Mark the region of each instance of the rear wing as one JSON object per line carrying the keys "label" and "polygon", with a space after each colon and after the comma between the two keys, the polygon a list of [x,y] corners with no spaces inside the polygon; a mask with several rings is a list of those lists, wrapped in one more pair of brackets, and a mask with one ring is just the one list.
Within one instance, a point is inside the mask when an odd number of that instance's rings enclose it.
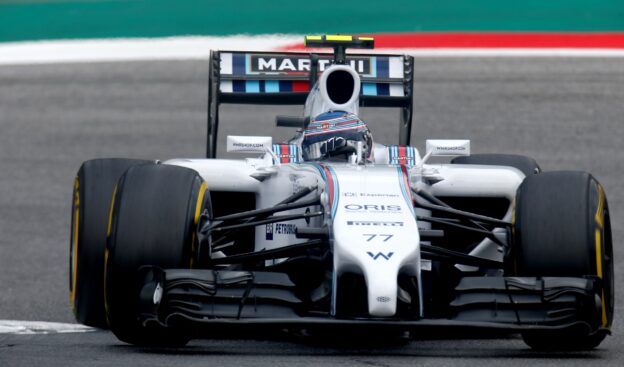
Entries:
{"label": "rear wing", "polygon": [[[241,52],[237,51],[211,51],[209,81],[207,135],[207,158],[216,157],[217,138],[219,122],[219,106],[224,103],[241,104],[289,105],[304,105],[310,88],[315,84],[320,73],[332,63],[333,55],[328,53]],[[411,131],[413,100],[413,57],[408,55],[346,54],[346,64],[351,65],[361,77],[360,107],[395,107],[401,109],[398,145],[409,145]]]}

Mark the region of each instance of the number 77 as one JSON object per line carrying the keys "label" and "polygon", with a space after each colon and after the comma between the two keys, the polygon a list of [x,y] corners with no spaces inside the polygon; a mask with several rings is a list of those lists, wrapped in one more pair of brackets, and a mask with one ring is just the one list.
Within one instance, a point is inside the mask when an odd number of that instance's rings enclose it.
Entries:
{"label": "number 77", "polygon": [[394,236],[391,234],[364,234],[362,235],[368,237],[366,241],[369,242],[373,241],[374,239],[378,237],[383,238],[382,242],[386,242],[391,238]]}

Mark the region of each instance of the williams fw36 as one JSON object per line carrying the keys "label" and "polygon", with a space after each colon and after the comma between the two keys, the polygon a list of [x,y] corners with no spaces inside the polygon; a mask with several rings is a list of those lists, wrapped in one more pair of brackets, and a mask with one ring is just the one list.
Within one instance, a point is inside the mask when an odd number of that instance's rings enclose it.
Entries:
{"label": "williams fw36", "polygon": [[[306,46],[333,49],[333,53],[270,53],[213,51],[210,60],[206,158],[157,161],[126,159],[97,159],[84,162],[76,175],[72,212],[70,264],[70,303],[78,322],[111,330],[123,342],[140,345],[183,345],[191,339],[212,336],[231,330],[318,332],[352,330],[362,335],[404,333],[419,336],[433,329],[488,329],[520,333],[527,344],[536,349],[592,349],[610,333],[614,307],[612,244],[609,211],[603,187],[591,174],[577,171],[543,172],[532,158],[506,154],[470,154],[469,140],[427,140],[424,154],[411,146],[413,63],[412,56],[346,53],[346,48],[373,49],[373,38],[345,36],[308,36]],[[292,139],[277,143],[269,136],[226,136],[226,150],[240,159],[217,158],[219,108],[224,103],[304,106],[301,116],[276,116],[277,126],[293,129]],[[398,111],[398,134],[397,145],[380,144],[358,111],[368,106]],[[432,163],[431,157],[448,156],[446,163]]]}

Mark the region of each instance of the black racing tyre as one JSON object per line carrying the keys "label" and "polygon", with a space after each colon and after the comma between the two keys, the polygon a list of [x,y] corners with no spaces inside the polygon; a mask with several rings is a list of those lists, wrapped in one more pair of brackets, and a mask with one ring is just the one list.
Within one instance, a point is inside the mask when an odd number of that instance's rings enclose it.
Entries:
{"label": "black racing tyre", "polygon": [[104,274],[104,254],[106,243],[106,235],[110,205],[114,188],[119,177],[130,167],[141,164],[149,163],[150,161],[130,159],[95,159],[84,162],[80,168],[75,179],[73,192],[70,245],[69,272],[69,282],[70,304],[75,317],[78,322],[89,326],[103,328],[107,328],[104,306],[104,292],[103,288]]}
{"label": "black racing tyre", "polygon": [[602,187],[594,177],[585,172],[567,171],[545,172],[527,177],[520,186],[516,196],[511,248],[505,258],[506,275],[525,276],[578,277],[593,276],[598,278],[601,286],[599,293],[601,309],[596,311],[594,317],[588,317],[587,323],[593,331],[565,332],[536,331],[524,333],[522,337],[531,348],[545,350],[587,350],[598,346],[607,334],[613,320],[614,296],[613,254],[609,211],[607,200]]}
{"label": "black racing tyre", "polygon": [[485,165],[489,165],[510,166],[516,168],[528,176],[539,173],[542,171],[540,167],[534,159],[526,156],[507,154],[473,154],[475,155],[456,157],[450,162],[453,164],[462,164]]}
{"label": "black racing tyre", "polygon": [[159,326],[143,326],[139,320],[139,294],[142,286],[139,271],[140,266],[149,265],[165,268],[192,268],[195,256],[197,241],[195,233],[200,213],[209,206],[209,197],[206,193],[206,184],[196,171],[186,168],[170,165],[154,164],[134,167],[130,169],[120,178],[117,191],[113,202],[106,257],[105,290],[106,312],[110,329],[120,340],[131,344],[149,346],[180,346],[186,344],[189,339],[173,330]]}

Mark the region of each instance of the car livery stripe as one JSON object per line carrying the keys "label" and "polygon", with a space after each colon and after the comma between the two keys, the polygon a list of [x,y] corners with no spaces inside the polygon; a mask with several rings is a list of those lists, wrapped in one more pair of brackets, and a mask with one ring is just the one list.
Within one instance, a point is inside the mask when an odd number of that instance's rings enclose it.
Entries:
{"label": "car livery stripe", "polygon": [[406,146],[388,146],[389,152],[389,164],[409,165],[416,165],[415,156],[415,151],[414,147]]}
{"label": "car livery stripe", "polygon": [[235,53],[233,54],[232,55],[232,74],[235,75],[245,75],[246,73],[246,59],[245,54],[241,54]]}
{"label": "car livery stripe", "polygon": [[321,163],[306,163],[311,165],[317,169],[321,175],[326,184],[328,195],[330,211],[331,218],[335,218],[335,215],[337,210],[339,198],[339,188],[334,169]]}
{"label": "car livery stripe", "polygon": [[362,83],[360,94],[366,96],[405,96],[403,85],[398,84],[380,83]]}
{"label": "car livery stripe", "polygon": [[374,83],[362,83],[361,90],[361,94],[364,95],[369,95],[373,96],[377,95],[377,85]]}
{"label": "car livery stripe", "polygon": [[219,88],[221,93],[281,93],[304,92],[309,92],[309,82],[305,81],[263,80],[221,80]]}
{"label": "car livery stripe", "polygon": [[331,209],[331,217],[334,218],[337,210],[339,197],[339,189],[338,184],[335,173],[334,173],[332,168],[325,165],[321,164],[322,169],[324,170],[326,175],[329,188],[329,201]]}
{"label": "car livery stripe", "polygon": [[307,81],[292,81],[292,91],[295,92],[308,92],[310,89],[309,82]]}
{"label": "car livery stripe", "polygon": [[299,147],[294,144],[273,144],[272,150],[273,152],[279,160],[280,163],[300,163],[299,151]]}
{"label": "car livery stripe", "polygon": [[291,158],[291,163],[300,163],[299,146],[294,144],[290,144],[292,145],[289,145],[290,152],[292,159]]}
{"label": "car livery stripe", "polygon": [[379,56],[381,57],[377,57],[376,64],[377,77],[382,78],[389,78],[390,73],[389,70],[389,58],[387,57]]}
{"label": "car livery stripe", "polygon": [[399,178],[399,184],[404,198],[413,216],[415,215],[413,203],[410,190],[409,189],[408,174],[407,169],[405,165],[401,165],[396,167]]}

